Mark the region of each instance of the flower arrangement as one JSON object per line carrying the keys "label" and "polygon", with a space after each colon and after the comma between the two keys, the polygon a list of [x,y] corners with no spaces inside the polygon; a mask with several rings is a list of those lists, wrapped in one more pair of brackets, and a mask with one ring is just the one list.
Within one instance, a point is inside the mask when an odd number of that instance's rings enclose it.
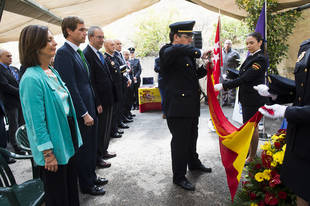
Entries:
{"label": "flower arrangement", "polygon": [[242,187],[237,194],[233,205],[264,206],[272,205],[285,206],[292,206],[296,205],[296,196],[285,187],[282,183],[280,179],[280,172],[281,166],[283,162],[286,146],[286,130],[280,129],[276,134],[271,137],[271,141],[266,142],[265,144],[261,146],[262,151],[261,156],[256,158],[246,166],[244,180],[242,183]]}

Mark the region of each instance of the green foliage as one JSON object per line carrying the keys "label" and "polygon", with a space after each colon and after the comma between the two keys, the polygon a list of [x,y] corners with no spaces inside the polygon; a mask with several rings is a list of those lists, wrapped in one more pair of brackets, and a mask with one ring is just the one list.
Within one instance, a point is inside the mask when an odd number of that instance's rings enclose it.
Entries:
{"label": "green foliage", "polygon": [[[292,32],[295,26],[295,24],[301,17],[301,12],[295,10],[291,10],[283,12],[277,12],[278,4],[276,0],[267,0],[267,48],[269,59],[270,66],[269,73],[278,73],[277,69],[277,65],[286,57],[288,49],[288,45],[287,41],[289,36]],[[257,21],[264,3],[264,0],[235,0],[238,6],[243,9],[247,11],[249,15],[245,20],[250,29],[254,31],[256,26]]]}
{"label": "green foliage", "polygon": [[[229,17],[223,16],[221,16],[221,42],[223,42],[228,39],[230,39],[235,47],[237,45],[244,45],[245,40],[246,36],[249,32],[249,30],[245,22],[234,19]],[[209,41],[211,46],[212,45],[214,44],[215,34],[216,34],[217,22],[213,25],[214,27],[214,31],[213,31]]]}
{"label": "green foliage", "polygon": [[167,14],[160,14],[153,11],[150,11],[147,16],[137,23],[138,31],[135,35],[133,40],[136,49],[136,53],[141,57],[150,56],[157,56],[160,48],[163,44],[169,42],[169,25],[174,21],[174,16],[178,14],[174,11]]}

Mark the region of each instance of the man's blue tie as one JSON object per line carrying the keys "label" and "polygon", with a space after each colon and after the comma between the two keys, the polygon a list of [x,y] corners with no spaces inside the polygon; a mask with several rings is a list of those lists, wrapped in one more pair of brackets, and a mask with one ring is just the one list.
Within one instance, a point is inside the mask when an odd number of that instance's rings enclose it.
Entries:
{"label": "man's blue tie", "polygon": [[105,65],[105,61],[102,53],[98,51],[97,52],[99,55],[100,59],[103,65],[104,63]]}

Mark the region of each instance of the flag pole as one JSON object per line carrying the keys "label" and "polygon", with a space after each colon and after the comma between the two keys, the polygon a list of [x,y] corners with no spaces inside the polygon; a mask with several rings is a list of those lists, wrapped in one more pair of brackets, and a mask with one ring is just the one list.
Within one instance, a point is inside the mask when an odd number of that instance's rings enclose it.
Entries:
{"label": "flag pole", "polygon": [[[264,33],[265,33],[264,36],[265,34],[264,47],[264,54],[267,58],[267,0],[264,1],[265,17],[265,23],[264,28],[265,26]],[[265,130],[265,116],[263,116],[263,138],[266,138],[267,140],[268,137]],[[266,75],[265,81],[265,85],[266,83],[266,82],[268,74],[268,66],[267,68],[266,74],[265,77]],[[265,135],[266,133],[266,137]]]}

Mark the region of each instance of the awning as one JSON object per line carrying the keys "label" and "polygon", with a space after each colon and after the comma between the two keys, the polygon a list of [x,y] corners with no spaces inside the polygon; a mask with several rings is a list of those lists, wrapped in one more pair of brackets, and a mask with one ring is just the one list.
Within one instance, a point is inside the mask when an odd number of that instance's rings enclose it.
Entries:
{"label": "awning", "polygon": [[159,0],[6,0],[4,9],[0,25],[0,43],[10,41],[14,41],[18,40],[20,32],[26,25],[36,24],[47,25],[54,35],[62,32],[60,26],[62,18],[72,15],[81,17],[85,22],[86,26],[98,25],[102,27],[112,22],[129,14],[140,10],[159,2]]}

